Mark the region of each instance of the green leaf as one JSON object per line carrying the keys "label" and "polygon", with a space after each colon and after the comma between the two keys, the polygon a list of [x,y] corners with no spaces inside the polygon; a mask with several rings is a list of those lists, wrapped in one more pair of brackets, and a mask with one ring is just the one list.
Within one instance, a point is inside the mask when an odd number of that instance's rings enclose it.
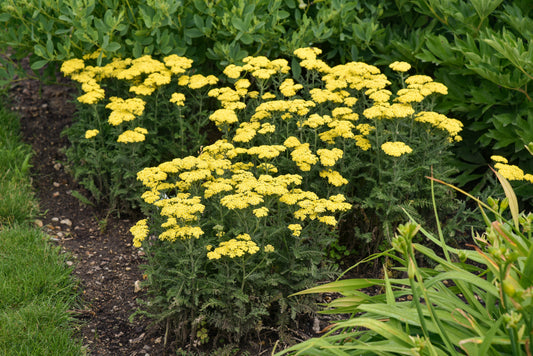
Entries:
{"label": "green leaf", "polygon": [[40,69],[50,62],[47,60],[39,60],[34,62],[31,65],[31,69],[36,70]]}
{"label": "green leaf", "polygon": [[384,280],[376,279],[348,279],[346,280],[342,280],[329,283],[315,287],[310,288],[306,290],[292,294],[294,295],[298,295],[316,293],[331,293],[335,292],[342,293],[348,293],[353,290],[357,290],[368,287],[376,285],[382,285]]}

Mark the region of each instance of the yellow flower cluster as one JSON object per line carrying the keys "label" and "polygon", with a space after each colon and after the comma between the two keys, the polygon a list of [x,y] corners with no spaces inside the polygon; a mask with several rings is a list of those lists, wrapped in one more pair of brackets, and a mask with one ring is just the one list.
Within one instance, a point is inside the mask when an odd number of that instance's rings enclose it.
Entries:
{"label": "yellow flower cluster", "polygon": [[498,155],[494,155],[490,157],[495,163],[494,167],[498,172],[500,174],[506,179],[512,181],[512,180],[523,181],[527,181],[533,183],[533,174],[525,174],[523,170],[517,166],[508,164],[508,159]]}
{"label": "yellow flower cluster", "polygon": [[[65,61],[60,68],[63,74],[80,83],[84,94],[78,97],[79,102],[87,104],[96,104],[105,98],[105,92],[99,83],[106,79],[117,79],[129,83],[129,91],[139,96],[149,96],[158,88],[170,84],[173,76],[178,76],[178,85],[187,86],[191,89],[198,89],[218,83],[218,78],[212,75],[208,76],[197,74],[190,77],[184,74],[192,67],[192,60],[175,55],[166,56],[162,62],[147,55],[136,59],[127,58],[123,59],[116,58],[104,66],[95,66],[87,65],[85,61],[93,60],[99,56],[98,51],[81,59],[73,59]],[[145,107],[145,101],[139,97],[124,99],[115,97],[111,97],[106,107],[111,110],[108,120],[109,124],[116,126],[122,123],[131,121],[143,114]],[[143,133],[138,130],[127,130],[119,137],[118,142],[139,142],[144,140]],[[179,106],[184,106],[185,95],[180,93],[174,93],[169,100]]]}
{"label": "yellow flower cluster", "polygon": [[[250,235],[246,234],[240,234],[234,239],[227,241],[221,242],[214,250],[207,253],[208,259],[219,259],[223,256],[227,256],[231,258],[240,257],[244,256],[247,253],[252,255],[258,252],[259,248],[255,242],[251,240]],[[273,247],[270,245],[265,246],[265,251],[269,252],[273,251]]]}
{"label": "yellow flower cluster", "polygon": [[124,143],[130,143],[141,142],[145,140],[145,135],[149,133],[148,132],[145,128],[137,127],[133,130],[128,130],[119,135],[117,142]]}
{"label": "yellow flower cluster", "polygon": [[[199,156],[179,158],[139,172],[138,177],[148,189],[142,196],[147,203],[155,205],[166,220],[159,238],[171,240],[203,236],[203,215],[214,214],[208,208],[214,206],[225,214],[236,214],[241,218],[247,214],[257,221],[270,221],[283,205],[299,224],[293,224],[284,217],[292,236],[300,236],[304,230],[304,221],[315,220],[330,227],[337,224],[336,215],[351,208],[344,195],[331,193],[330,197],[320,197],[317,193],[303,189],[304,174],[284,174],[283,170],[296,166],[300,170],[324,178],[331,190],[349,183],[341,174],[340,162],[346,153],[338,147],[354,145],[365,151],[371,149],[370,136],[380,127],[375,120],[398,120],[406,118],[431,125],[446,132],[452,140],[460,140],[461,122],[425,111],[416,115],[414,105],[433,93],[446,93],[446,87],[425,76],[409,76],[406,80],[407,87],[394,93],[386,89],[391,83],[378,68],[361,62],[353,62],[332,67],[317,59],[321,51],[316,48],[302,48],[293,53],[300,59],[300,67],[317,72],[322,82],[313,88],[307,88],[286,76],[290,68],[286,60],[270,60],[265,57],[246,57],[242,66],[231,64],[223,71],[233,84],[225,87],[211,89],[207,95],[217,99],[220,105],[209,117],[223,132],[225,138],[203,148]],[[223,256],[236,257],[257,253],[260,249],[248,234],[244,234],[208,249],[208,259],[219,259]],[[165,61],[168,71],[181,75],[177,84],[195,88],[215,83],[214,79],[197,75],[189,77],[183,74],[186,63],[173,56],[177,68]],[[379,148],[388,155],[396,157],[412,152],[411,147],[402,142],[386,142]],[[389,67],[398,72],[406,72],[411,68],[406,62],[395,62]],[[185,95],[176,92],[170,100],[180,106],[185,105]],[[280,84],[276,89],[266,85],[266,80],[274,77],[272,82]],[[274,246],[266,245],[264,251],[274,251]],[[219,231],[211,237],[221,238],[223,234]],[[363,109],[368,102],[372,105]]]}
{"label": "yellow flower cluster", "polygon": [[116,126],[126,121],[132,121],[138,116],[142,115],[144,111],[145,107],[145,101],[139,98],[132,98],[124,100],[124,99],[116,97],[110,97],[110,103],[105,106],[112,111],[108,119],[108,121],[111,125]]}
{"label": "yellow flower cluster", "polygon": [[137,222],[134,226],[130,228],[130,231],[134,237],[133,242],[134,247],[138,247],[137,248],[141,247],[142,243],[148,235],[149,233],[149,229],[147,225],[147,219],[142,219]]}
{"label": "yellow flower cluster", "polygon": [[459,133],[462,129],[463,125],[459,120],[449,118],[444,115],[434,112],[424,112],[426,111],[418,113],[415,117],[415,120],[419,122],[428,123],[434,127],[448,132],[450,139],[458,142],[462,140],[462,139]]}
{"label": "yellow flower cluster", "polygon": [[386,154],[390,156],[399,157],[404,154],[407,154],[412,152],[412,150],[409,146],[402,142],[387,142],[383,144],[382,143],[381,148]]}
{"label": "yellow flower cluster", "polygon": [[99,130],[95,129],[91,129],[93,130],[87,130],[85,134],[85,137],[86,139],[90,139],[96,136],[97,134],[98,136]]}

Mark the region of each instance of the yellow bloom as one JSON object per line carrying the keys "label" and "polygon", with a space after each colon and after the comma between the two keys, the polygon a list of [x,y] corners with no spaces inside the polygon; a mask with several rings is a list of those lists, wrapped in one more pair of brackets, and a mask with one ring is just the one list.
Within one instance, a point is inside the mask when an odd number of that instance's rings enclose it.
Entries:
{"label": "yellow bloom", "polygon": [[286,97],[291,97],[295,95],[296,95],[297,91],[302,89],[304,87],[300,84],[295,84],[293,79],[291,78],[287,78],[289,79],[286,79],[280,84],[279,89],[282,94]]}
{"label": "yellow bloom", "polygon": [[81,59],[74,58],[76,59],[71,59],[64,62],[61,67],[60,71],[65,75],[68,76],[75,72],[81,71],[85,66],[84,61]]}
{"label": "yellow bloom", "polygon": [[238,122],[238,118],[234,111],[226,109],[219,109],[214,112],[214,113],[210,115],[209,119],[213,121],[214,121],[217,126],[221,126]]}
{"label": "yellow bloom", "polygon": [[281,145],[262,145],[260,146],[255,146],[248,149],[248,154],[253,155],[257,155],[259,159],[265,159],[263,158],[269,159],[277,157],[282,152],[286,150],[286,147]]}
{"label": "yellow bloom", "polygon": [[302,226],[299,224],[290,224],[289,226],[288,224],[288,229],[292,231],[292,235],[297,237],[300,236],[302,230]]}
{"label": "yellow bloom", "polygon": [[264,247],[264,252],[269,253],[274,252],[275,250],[274,246],[273,246],[269,244],[265,246]]}
{"label": "yellow bloom", "polygon": [[87,130],[85,134],[85,138],[88,139],[95,137],[97,134],[98,136],[99,130],[95,129],[91,129],[93,130]]}
{"label": "yellow bloom", "polygon": [[139,248],[142,246],[142,243],[148,235],[149,231],[149,229],[147,225],[147,219],[142,219],[137,222],[134,226],[130,228],[130,231],[134,238],[133,239],[133,243],[134,247]]}
{"label": "yellow bloom", "polygon": [[347,180],[338,172],[330,169],[328,170],[324,170],[319,173],[320,177],[329,179],[328,180],[329,184],[333,185],[337,187],[347,184],[348,184],[348,180]]}
{"label": "yellow bloom", "polygon": [[128,130],[119,135],[117,142],[124,143],[130,143],[141,142],[145,140],[145,133],[147,133],[146,129],[136,128],[134,131],[130,130]]}
{"label": "yellow bloom", "polygon": [[247,234],[242,234],[233,239],[227,241],[221,242],[214,250],[207,253],[208,259],[220,259],[223,255],[231,258],[240,257],[244,256],[247,253],[252,255],[258,252],[259,248],[255,242],[251,240],[250,236]]}
{"label": "yellow bloom", "polygon": [[316,59],[316,56],[321,54],[322,50],[318,48],[314,47],[308,47],[304,48],[300,48],[296,50],[293,52],[298,58],[303,59]]}
{"label": "yellow bloom", "polygon": [[234,65],[235,64],[230,64],[224,69],[223,73],[230,78],[235,79],[239,78],[243,69],[242,67]]}
{"label": "yellow bloom", "polygon": [[410,70],[411,66],[409,63],[405,62],[402,62],[396,61],[392,63],[389,66],[392,70],[400,72],[406,72]]}
{"label": "yellow bloom", "polygon": [[323,166],[334,166],[338,159],[342,158],[343,154],[343,150],[336,148],[334,148],[330,150],[328,149],[319,149],[318,148],[317,153],[320,158],[320,161]]}
{"label": "yellow bloom", "polygon": [[409,146],[402,142],[387,142],[381,145],[381,149],[388,155],[396,157],[400,157],[401,155],[410,153],[413,151],[412,150]]}
{"label": "yellow bloom", "polygon": [[178,106],[184,106],[185,99],[186,99],[184,94],[180,93],[173,93],[170,100],[169,101],[174,103]]}
{"label": "yellow bloom", "polygon": [[105,91],[102,89],[98,89],[89,92],[85,94],[78,97],[77,99],[80,103],[89,104],[94,104],[101,100],[105,98]]}
{"label": "yellow bloom", "polygon": [[257,217],[259,218],[264,217],[268,215],[269,209],[265,207],[260,207],[262,208],[255,209],[253,210],[253,214]]}
{"label": "yellow bloom", "polygon": [[504,157],[497,155],[493,155],[492,157],[491,155],[491,160],[493,160],[493,161],[507,164],[508,162],[508,160]]}
{"label": "yellow bloom", "polygon": [[524,171],[518,167],[514,165],[504,164],[506,163],[497,162],[494,166],[502,176],[508,180],[523,180],[524,178]]}
{"label": "yellow bloom", "polygon": [[182,74],[188,69],[192,66],[193,61],[187,58],[178,56],[179,55],[173,54],[163,58],[163,60],[167,67],[169,67],[172,73],[176,75],[178,75]]}

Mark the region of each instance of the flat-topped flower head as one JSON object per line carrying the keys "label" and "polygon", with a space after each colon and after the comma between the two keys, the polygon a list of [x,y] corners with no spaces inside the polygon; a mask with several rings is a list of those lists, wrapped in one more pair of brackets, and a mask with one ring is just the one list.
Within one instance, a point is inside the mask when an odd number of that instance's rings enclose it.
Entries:
{"label": "flat-topped flower head", "polygon": [[90,139],[98,135],[99,131],[100,130],[94,129],[90,130],[87,130],[85,134],[85,137],[86,139]]}
{"label": "flat-topped flower head", "polygon": [[411,65],[409,63],[405,62],[396,61],[392,63],[389,66],[392,70],[400,72],[406,72],[410,70],[411,69]]}
{"label": "flat-topped flower head", "polygon": [[399,157],[404,154],[412,153],[412,149],[408,145],[403,142],[397,142],[399,141],[395,142],[387,142],[381,145],[381,149],[388,155],[390,156]]}

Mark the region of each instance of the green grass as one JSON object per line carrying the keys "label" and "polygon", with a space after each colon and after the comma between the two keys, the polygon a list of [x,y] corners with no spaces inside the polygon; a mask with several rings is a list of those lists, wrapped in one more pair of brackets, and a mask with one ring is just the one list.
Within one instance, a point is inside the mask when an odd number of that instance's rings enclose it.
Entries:
{"label": "green grass", "polygon": [[21,142],[19,122],[16,116],[2,108],[0,102],[0,355],[83,355],[81,342],[75,335],[76,324],[69,311],[77,306],[77,286],[71,275],[71,270],[65,264],[66,256],[55,246],[50,243],[47,235],[30,225],[37,212],[37,206],[29,178],[31,148]]}

